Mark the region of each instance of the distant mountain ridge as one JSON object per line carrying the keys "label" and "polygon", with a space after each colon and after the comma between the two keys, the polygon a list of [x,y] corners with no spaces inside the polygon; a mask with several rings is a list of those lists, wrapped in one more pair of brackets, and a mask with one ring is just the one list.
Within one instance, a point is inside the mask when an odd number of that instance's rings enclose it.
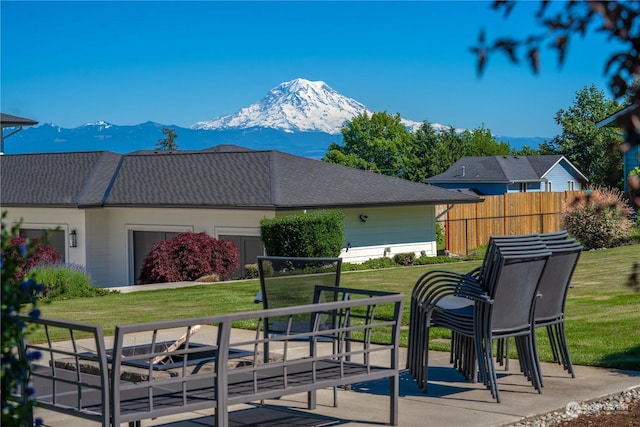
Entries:
{"label": "distant mountain ridge", "polygon": [[[26,128],[5,140],[5,154],[45,152],[85,151],[105,150],[124,153],[142,150],[152,150],[159,139],[163,138],[162,128],[167,127],[174,129],[178,137],[176,141],[180,150],[198,150],[221,144],[232,144],[260,150],[274,149],[306,157],[322,158],[331,142],[342,143],[341,130],[344,124],[361,113],[374,114],[361,103],[338,93],[324,82],[298,79],[282,83],[271,90],[259,101],[232,114],[198,122],[188,128],[149,122],[128,126],[112,124],[101,120],[70,129],[63,128],[50,124]],[[422,123],[404,119],[403,123],[414,132]],[[438,130],[448,127],[435,123],[433,127]],[[526,143],[535,149],[537,144]],[[510,142],[515,149],[520,147]]]}

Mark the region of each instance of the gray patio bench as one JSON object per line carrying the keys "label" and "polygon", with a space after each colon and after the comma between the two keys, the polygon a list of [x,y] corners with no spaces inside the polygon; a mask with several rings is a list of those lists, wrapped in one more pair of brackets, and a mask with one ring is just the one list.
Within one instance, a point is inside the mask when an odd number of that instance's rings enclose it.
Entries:
{"label": "gray patio bench", "polygon": [[[213,408],[216,427],[229,426],[229,406],[260,401],[306,392],[308,409],[315,409],[317,389],[389,378],[389,424],[398,425],[399,366],[398,349],[404,299],[402,294],[321,286],[316,286],[314,301],[331,301],[299,306],[203,317],[116,326],[112,346],[107,346],[100,327],[55,319],[24,319],[46,330],[46,340],[42,343],[29,343],[26,339],[22,351],[40,351],[45,357],[39,361],[32,377],[36,403],[43,408],[100,422],[103,426],[136,425],[142,420]],[[262,332],[265,320],[276,316],[288,318],[291,325],[300,317],[310,318],[312,326],[307,332],[287,331],[276,336],[265,336]],[[267,359],[262,353],[266,342],[270,345]],[[326,318],[332,319],[328,329]],[[332,343],[322,338],[332,337]]]}

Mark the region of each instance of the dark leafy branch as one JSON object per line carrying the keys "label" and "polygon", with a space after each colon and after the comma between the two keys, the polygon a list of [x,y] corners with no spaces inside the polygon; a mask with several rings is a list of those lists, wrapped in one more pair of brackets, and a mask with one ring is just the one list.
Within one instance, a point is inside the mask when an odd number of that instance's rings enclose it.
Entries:
{"label": "dark leafy branch", "polygon": [[[618,148],[623,152],[640,143],[640,2],[634,1],[574,1],[560,2],[541,1],[535,16],[536,23],[541,32],[523,38],[501,37],[489,42],[484,29],[480,30],[477,44],[470,49],[477,59],[477,71],[480,76],[485,70],[490,56],[500,52],[505,55],[515,64],[519,64],[523,56],[527,59],[529,66],[534,73],[540,72],[542,48],[548,48],[557,55],[557,60],[559,67],[564,64],[571,41],[574,37],[583,37],[590,32],[600,33],[606,37],[608,41],[615,42],[616,50],[612,52],[603,67],[603,72],[609,79],[609,88],[615,99],[623,99],[630,105],[636,104],[637,108],[619,119],[624,130],[625,140]],[[508,18],[517,4],[516,0],[495,0],[492,7]],[[640,183],[629,181],[631,187],[635,192],[640,192]]]}

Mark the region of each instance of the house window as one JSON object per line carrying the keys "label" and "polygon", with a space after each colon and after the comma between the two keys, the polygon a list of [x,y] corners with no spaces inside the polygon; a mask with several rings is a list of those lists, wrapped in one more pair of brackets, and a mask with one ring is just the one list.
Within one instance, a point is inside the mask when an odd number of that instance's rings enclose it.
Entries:
{"label": "house window", "polygon": [[552,183],[551,181],[547,181],[545,184],[545,191],[547,192],[551,192],[552,190]]}
{"label": "house window", "polygon": [[527,192],[527,183],[519,183],[519,191],[522,192]]}
{"label": "house window", "polygon": [[571,180],[567,182],[567,191],[574,191],[574,182],[575,181]]}
{"label": "house window", "polygon": [[49,245],[54,248],[59,255],[62,262],[66,262],[66,256],[65,233],[63,230],[59,230],[40,228],[20,228],[19,232],[20,236],[32,239],[36,238],[42,242]]}

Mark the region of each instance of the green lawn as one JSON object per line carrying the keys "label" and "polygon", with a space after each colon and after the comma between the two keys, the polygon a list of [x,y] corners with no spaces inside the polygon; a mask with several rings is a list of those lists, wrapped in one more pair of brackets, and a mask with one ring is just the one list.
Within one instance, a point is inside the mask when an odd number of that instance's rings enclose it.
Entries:
{"label": "green lawn", "polygon": [[[640,370],[640,294],[626,284],[634,263],[640,261],[640,245],[635,245],[603,250],[584,252],[576,270],[566,306],[566,329],[569,346],[574,364]],[[107,335],[113,334],[114,325],[183,317],[193,317],[258,309],[262,307],[253,303],[253,298],[260,286],[257,280],[233,281],[176,289],[115,294],[93,298],[58,301],[41,306],[43,316],[100,324]],[[479,265],[480,261],[437,265],[395,268],[369,271],[344,272],[342,276],[342,287],[367,288],[400,292],[407,296],[403,323],[408,324],[409,300],[414,283],[424,272],[436,268],[464,272]],[[434,329],[431,349],[445,350],[449,347],[447,339],[448,330]],[[541,360],[551,360],[551,355],[544,331],[540,331],[539,349]],[[406,344],[406,329],[402,338]]]}

